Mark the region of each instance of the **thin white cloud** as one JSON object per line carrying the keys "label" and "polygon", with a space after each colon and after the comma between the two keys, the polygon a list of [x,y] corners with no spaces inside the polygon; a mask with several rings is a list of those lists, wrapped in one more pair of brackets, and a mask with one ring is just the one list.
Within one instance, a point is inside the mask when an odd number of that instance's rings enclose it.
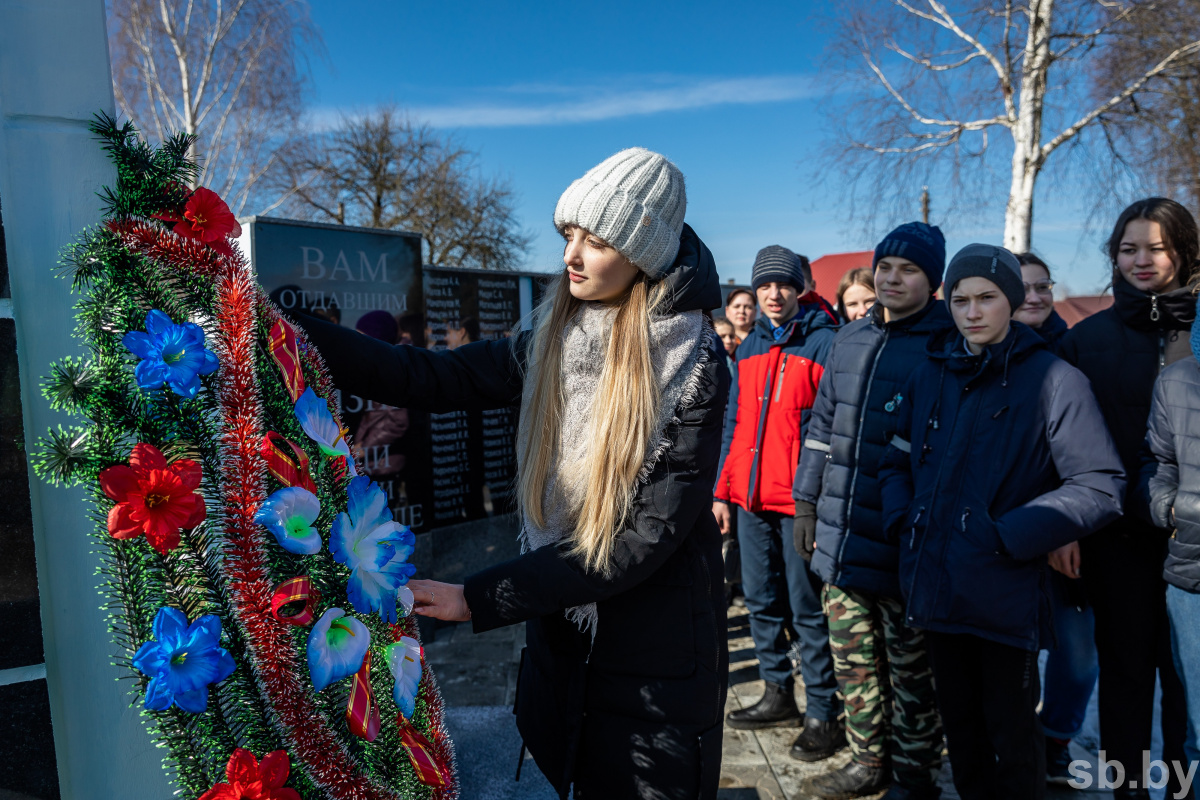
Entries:
{"label": "thin white cloud", "polygon": [[576,124],[627,117],[735,104],[740,105],[785,102],[812,96],[819,90],[807,76],[786,75],[731,79],[712,79],[644,89],[600,90],[593,87],[572,88],[569,93],[582,99],[562,101],[566,87],[526,85],[499,90],[495,94],[536,94],[555,95],[550,102],[514,104],[496,102],[416,107],[410,110],[414,118],[440,128],[541,126]]}

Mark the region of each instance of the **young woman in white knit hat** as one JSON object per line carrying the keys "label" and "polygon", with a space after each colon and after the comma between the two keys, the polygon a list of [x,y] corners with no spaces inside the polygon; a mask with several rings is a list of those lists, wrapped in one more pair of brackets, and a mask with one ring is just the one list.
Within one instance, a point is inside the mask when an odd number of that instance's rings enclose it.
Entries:
{"label": "young woman in white knit hat", "polygon": [[517,495],[523,519],[521,556],[466,578],[465,586],[418,580],[410,581],[420,614],[446,620],[471,621],[476,632],[526,621],[527,646],[517,687],[517,725],[534,760],[563,798],[640,798],[715,798],[728,667],[720,535],[708,506],[716,473],[729,375],[704,312],[721,305],[719,280],[711,253],[684,221],[686,200],[683,174],[661,154],[633,147],[602,162],[568,187],[558,202],[553,223],[564,238],[564,269],[535,314],[534,331],[509,339],[473,343],[445,353],[383,344],[307,317],[299,320],[330,365],[341,390],[394,406],[438,411],[520,405]]}

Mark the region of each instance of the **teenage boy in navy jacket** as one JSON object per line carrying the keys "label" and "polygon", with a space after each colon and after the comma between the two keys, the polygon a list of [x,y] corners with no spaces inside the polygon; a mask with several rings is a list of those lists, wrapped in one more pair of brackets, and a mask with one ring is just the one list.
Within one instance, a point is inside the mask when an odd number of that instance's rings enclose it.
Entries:
{"label": "teenage boy in navy jacket", "polygon": [[742,584],[765,694],[756,705],[730,713],[729,725],[741,729],[793,726],[802,719],[794,701],[790,643],[798,641],[807,702],[803,728],[790,752],[805,762],[823,759],[845,746],[826,622],[820,599],[821,582],[792,546],[794,515],[792,487],[805,427],[837,325],[833,312],[806,291],[811,280],[802,257],[778,245],[759,251],[751,275],[761,312],[755,327],[737,348],[713,509],[723,534],[730,529],[731,504],[737,506],[737,533],[742,564]]}
{"label": "teenage boy in navy jacket", "polygon": [[1045,741],[1035,710],[1040,694],[1037,659],[1040,635],[1049,628],[1045,554],[1100,528],[1121,515],[1125,473],[1085,376],[1050,353],[1037,332],[1010,318],[1025,297],[1017,258],[1003,248],[976,244],[962,249],[951,262],[944,277],[957,333],[930,341],[930,359],[915,371],[905,391],[897,434],[883,457],[881,487],[886,530],[900,541],[900,584],[907,603],[907,624],[925,629],[956,788],[963,800],[1045,797]]}
{"label": "teenage boy in navy jacket", "polygon": [[937,800],[943,736],[936,708],[932,672],[922,633],[906,624],[898,577],[899,547],[884,534],[878,478],[879,460],[895,432],[905,385],[911,373],[925,361],[929,338],[955,329],[946,305],[935,297],[945,266],[945,243],[940,229],[917,221],[899,227],[880,242],[874,253],[874,283],[878,301],[865,318],[843,327],[834,341],[805,438],[793,494],[796,501],[795,547],[825,582],[823,596],[836,675],[844,698],[845,723],[853,760],[840,769],[812,779],[807,790],[819,798],[850,798],[875,794],[894,777],[894,795],[911,800]]}

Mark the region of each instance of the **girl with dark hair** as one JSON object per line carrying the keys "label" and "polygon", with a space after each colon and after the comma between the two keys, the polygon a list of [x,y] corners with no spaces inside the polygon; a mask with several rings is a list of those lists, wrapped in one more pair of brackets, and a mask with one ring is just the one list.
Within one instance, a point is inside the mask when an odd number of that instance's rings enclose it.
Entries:
{"label": "girl with dark hair", "polygon": [[[1168,533],[1145,522],[1146,511],[1136,492],[1128,493],[1124,516],[1081,542],[1068,544],[1050,556],[1061,571],[1082,576],[1095,616],[1095,635],[1100,667],[1099,708],[1101,739],[1108,760],[1118,762],[1125,768],[1127,783],[1113,793],[1115,797],[1148,798],[1146,776],[1141,774],[1144,751],[1150,750],[1156,677],[1161,681],[1163,761],[1185,763],[1184,744],[1186,720],[1183,688],[1172,661],[1163,572]],[[1133,203],[1120,215],[1105,248],[1112,267],[1113,306],[1077,324],[1062,340],[1060,355],[1088,375],[1128,475],[1137,476],[1156,377],[1166,366],[1189,355],[1189,333],[1195,318],[1195,299],[1187,284],[1193,279],[1200,242],[1194,217],[1179,203],[1165,198],[1149,198]],[[1181,789],[1174,773],[1166,790],[1169,797]]]}
{"label": "girl with dark hair", "polygon": [[848,323],[865,317],[876,302],[873,270],[867,266],[846,272],[839,283],[836,296],[837,297],[836,308],[842,323]]}
{"label": "girl with dark hair", "polygon": [[736,288],[731,291],[726,299],[726,317],[733,324],[736,337],[740,340],[745,340],[753,329],[757,314],[757,301],[753,292],[745,288]]}

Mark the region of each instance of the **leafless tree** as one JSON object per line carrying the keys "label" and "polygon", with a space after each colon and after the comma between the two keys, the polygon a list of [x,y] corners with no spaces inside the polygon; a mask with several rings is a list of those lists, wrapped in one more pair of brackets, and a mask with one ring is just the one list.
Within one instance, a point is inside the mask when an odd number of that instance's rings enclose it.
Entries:
{"label": "leafless tree", "polygon": [[303,0],[110,0],[109,36],[113,62],[114,86],[119,107],[145,132],[160,139],[179,130],[197,136],[196,154],[203,168],[198,182],[220,193],[238,214],[251,202],[257,185],[274,163],[274,152],[294,130],[302,112],[309,54],[321,52],[321,41]]}
{"label": "leafless tree", "polygon": [[[1130,97],[1130,102],[1120,105],[1100,120],[1117,157],[1115,165],[1124,169],[1104,176],[1107,182],[1129,186],[1129,191],[1167,195],[1200,209],[1200,54],[1174,60],[1172,65]],[[1125,85],[1146,59],[1161,59],[1200,37],[1200,0],[1155,0],[1128,17],[1118,29],[1117,36],[1101,58],[1095,78],[1093,95],[1104,96],[1114,93],[1114,87]]]}
{"label": "leafless tree", "polygon": [[333,131],[296,141],[280,155],[282,167],[273,186],[285,199],[283,207],[296,216],[322,221],[419,232],[425,241],[427,264],[512,269],[521,264],[531,240],[515,219],[516,194],[507,181],[481,176],[474,154],[427,127],[413,123],[395,108],[384,108],[368,115],[344,117]]}
{"label": "leafless tree", "polygon": [[832,153],[834,163],[850,181],[850,196],[873,203],[872,213],[887,212],[887,204],[938,176],[957,190],[959,202],[993,191],[991,178],[998,159],[992,149],[997,133],[1011,150],[1003,244],[1014,251],[1029,250],[1036,183],[1051,156],[1066,145],[1080,144],[1080,136],[1172,67],[1200,52],[1200,36],[1187,37],[1168,51],[1131,56],[1131,67],[1105,97],[1091,98],[1088,89],[1097,58],[1145,3],[1141,0],[1042,0],[952,3],[941,0],[865,0],[846,7],[835,36],[834,56],[843,63],[843,75],[858,92],[852,102],[831,103],[839,143]]}

